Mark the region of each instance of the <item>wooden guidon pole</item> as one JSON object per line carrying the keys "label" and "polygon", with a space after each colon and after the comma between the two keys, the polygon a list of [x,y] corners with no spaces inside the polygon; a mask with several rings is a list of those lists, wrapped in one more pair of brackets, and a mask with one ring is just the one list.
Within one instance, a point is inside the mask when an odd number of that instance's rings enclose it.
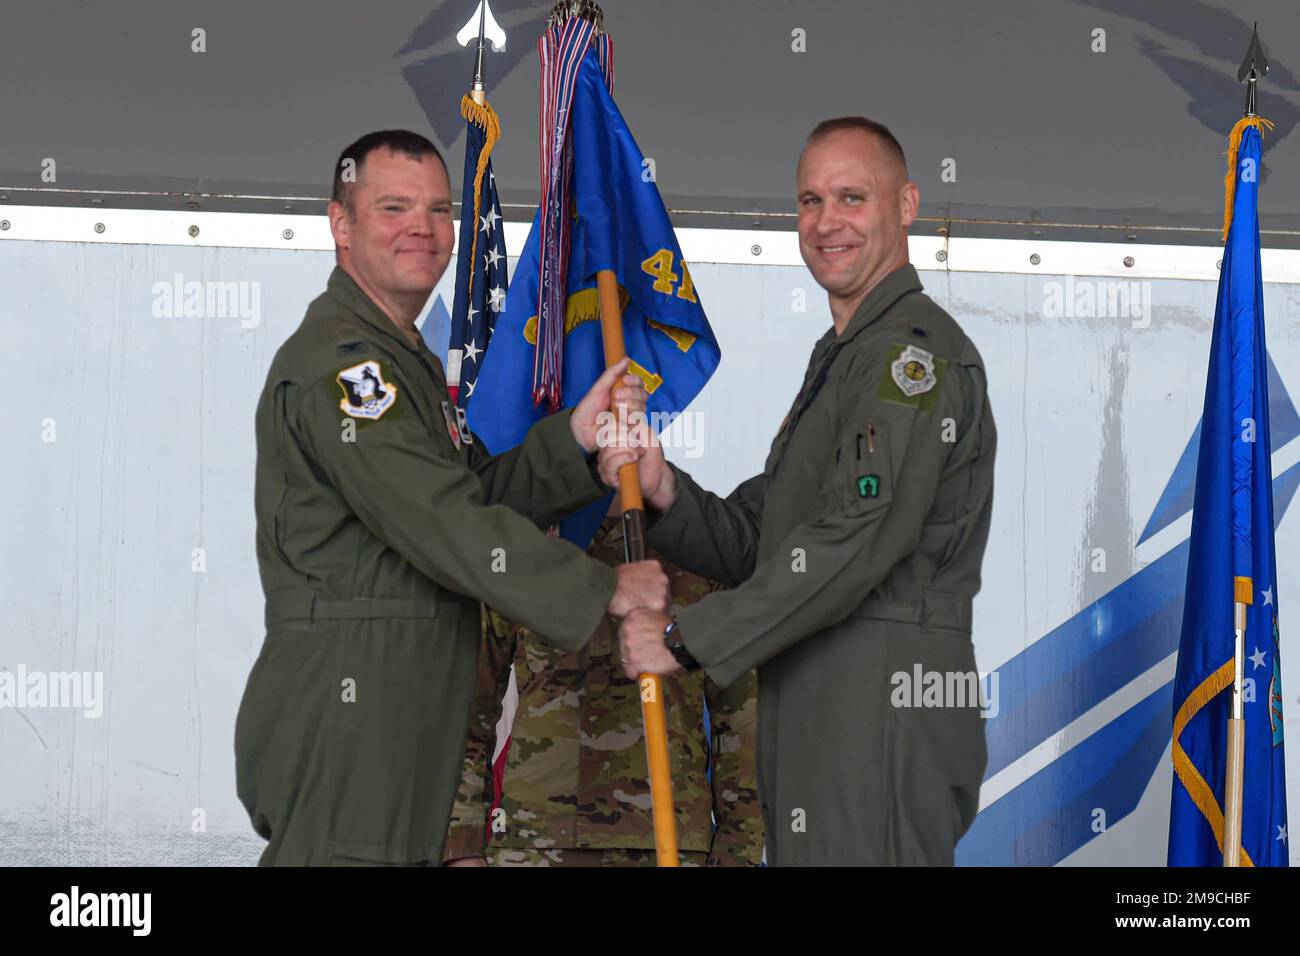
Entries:
{"label": "wooden guidon pole", "polygon": [[1239,867],[1241,858],[1245,720],[1244,707],[1244,650],[1249,606],[1253,603],[1253,581],[1246,577],[1234,577],[1234,662],[1231,709],[1227,730],[1227,761],[1225,769],[1225,784],[1223,848],[1223,866],[1228,867]]}
{"label": "wooden guidon pole", "polygon": [[[661,867],[678,867],[678,846],[674,813],[662,681],[657,675],[641,674],[639,678],[653,809],[657,865]],[[629,562],[645,560],[644,505],[636,462],[623,465],[619,472],[620,498],[625,536],[625,560]],[[617,364],[626,355],[617,280],[613,271],[601,270],[596,274],[606,366]]]}

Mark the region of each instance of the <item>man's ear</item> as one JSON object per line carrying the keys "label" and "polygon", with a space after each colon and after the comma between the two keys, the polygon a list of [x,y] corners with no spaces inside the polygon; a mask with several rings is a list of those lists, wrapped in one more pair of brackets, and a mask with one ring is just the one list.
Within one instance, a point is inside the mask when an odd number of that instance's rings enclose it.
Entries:
{"label": "man's ear", "polygon": [[914,222],[919,210],[920,196],[919,189],[914,182],[909,181],[905,183],[900,192],[901,223],[904,228],[909,227]]}
{"label": "man's ear", "polygon": [[350,227],[351,220],[346,208],[343,203],[336,201],[331,201],[327,211],[333,240],[336,248],[345,248],[349,247]]}

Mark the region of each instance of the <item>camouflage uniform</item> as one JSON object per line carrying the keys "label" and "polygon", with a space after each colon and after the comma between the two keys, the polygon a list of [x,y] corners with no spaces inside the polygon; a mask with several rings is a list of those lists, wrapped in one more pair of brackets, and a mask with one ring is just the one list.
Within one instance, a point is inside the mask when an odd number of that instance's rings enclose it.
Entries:
{"label": "camouflage uniform", "polygon": [[[564,868],[581,868],[615,866],[622,867],[654,867],[658,865],[656,851],[652,849],[523,849],[494,845],[487,848],[487,860],[491,866]],[[685,851],[678,849],[679,866],[696,867],[708,865],[709,854],[702,851]],[[748,864],[748,860],[727,860],[734,865]]]}
{"label": "camouflage uniform", "polygon": [[[588,645],[574,653],[550,648],[532,633],[485,608],[483,655],[467,740],[463,778],[453,808],[444,859],[484,854],[485,831],[491,830],[490,862],[521,865],[649,865],[655,860],[651,804],[638,683],[624,676],[615,627],[604,617]],[[754,760],[757,678],[752,672],[724,690],[705,678],[702,671],[663,679],[679,849],[686,864],[757,865],[761,859],[763,839]],[[500,806],[492,814],[491,757],[512,661],[519,692]],[[668,565],[675,611],[698,600],[717,585]],[[623,561],[622,522],[610,518],[599,531],[589,553],[610,566]],[[709,701],[715,785],[705,775],[711,754],[703,735],[703,701]],[[719,825],[714,836],[711,812]]]}

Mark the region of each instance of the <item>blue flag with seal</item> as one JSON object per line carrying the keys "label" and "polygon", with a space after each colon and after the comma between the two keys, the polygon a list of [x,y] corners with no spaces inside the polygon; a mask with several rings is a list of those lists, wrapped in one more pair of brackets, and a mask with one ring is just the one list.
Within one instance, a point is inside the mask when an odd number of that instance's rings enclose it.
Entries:
{"label": "blue flag with seal", "polygon": [[1257,206],[1262,127],[1271,127],[1267,120],[1249,116],[1236,125],[1230,138],[1226,237],[1216,306],[1199,453],[1183,621],[1174,689],[1173,757],[1175,773],[1171,803],[1168,860],[1170,866],[1216,866],[1222,863],[1226,800],[1227,736],[1234,682],[1234,602],[1245,604],[1244,717],[1244,770],[1241,865],[1288,865],[1281,679],[1265,333]]}
{"label": "blue flag with seal", "polygon": [[[701,390],[720,362],[720,349],[701,304],[651,171],[607,88],[595,47],[586,52],[577,71],[569,117],[573,157],[570,248],[567,264],[560,408],[575,406],[605,368],[595,273],[608,268],[617,274],[625,340],[631,370],[645,382],[652,425],[661,430],[683,411]],[[534,376],[538,336],[541,209],[515,266],[505,310],[500,314],[467,411],[474,436],[497,454],[520,443],[533,423],[552,412],[547,402],[534,402]],[[581,547],[587,546],[610,502],[606,497],[563,522],[560,534]]]}

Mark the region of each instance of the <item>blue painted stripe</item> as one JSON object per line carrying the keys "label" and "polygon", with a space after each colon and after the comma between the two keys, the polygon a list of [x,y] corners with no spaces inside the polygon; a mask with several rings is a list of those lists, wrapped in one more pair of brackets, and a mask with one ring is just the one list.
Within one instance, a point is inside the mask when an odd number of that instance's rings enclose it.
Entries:
{"label": "blue painted stripe", "polygon": [[[1186,540],[999,668],[999,713],[985,725],[990,757],[986,777],[993,775],[1177,650],[1182,620],[1189,544]],[[1300,485],[1300,463],[1274,478],[1275,527],[1281,522]]]}
{"label": "blue painted stripe", "polygon": [[957,865],[990,866],[1052,866],[1099,835],[1098,825],[1113,826],[1135,809],[1170,741],[1173,685],[1171,681],[981,812],[957,848]]}
{"label": "blue painted stripe", "polygon": [[[1195,479],[1202,425],[1198,423],[1147,524],[1139,539],[1139,544],[1167,526],[1192,509],[1195,489]],[[1300,416],[1270,355],[1268,361],[1268,378],[1269,412],[1271,448],[1278,449],[1300,435]]]}
{"label": "blue painted stripe", "polygon": [[1189,542],[1183,542],[999,668],[999,712],[985,726],[989,751],[988,776],[998,772],[1178,649]]}

